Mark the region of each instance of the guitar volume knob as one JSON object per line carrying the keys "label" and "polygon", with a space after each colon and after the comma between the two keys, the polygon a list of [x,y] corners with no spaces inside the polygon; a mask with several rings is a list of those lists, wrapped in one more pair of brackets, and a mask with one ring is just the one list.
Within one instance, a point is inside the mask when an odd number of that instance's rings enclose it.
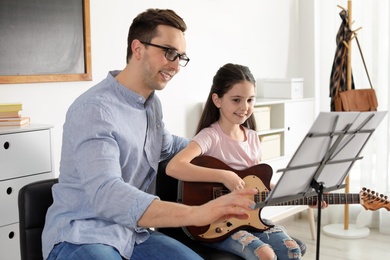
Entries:
{"label": "guitar volume knob", "polygon": [[215,229],[216,233],[222,233],[223,232],[223,228],[219,227],[218,227]]}

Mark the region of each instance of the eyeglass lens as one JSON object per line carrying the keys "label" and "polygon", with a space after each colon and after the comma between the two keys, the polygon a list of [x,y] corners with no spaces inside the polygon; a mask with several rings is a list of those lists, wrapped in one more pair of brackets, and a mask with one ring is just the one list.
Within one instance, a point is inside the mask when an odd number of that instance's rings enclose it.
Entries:
{"label": "eyeglass lens", "polygon": [[175,58],[179,58],[179,65],[184,67],[185,66],[186,66],[189,60],[187,56],[183,55],[180,55],[176,50],[172,49],[168,48],[170,49],[167,49],[165,55],[168,60],[173,61],[177,59]]}

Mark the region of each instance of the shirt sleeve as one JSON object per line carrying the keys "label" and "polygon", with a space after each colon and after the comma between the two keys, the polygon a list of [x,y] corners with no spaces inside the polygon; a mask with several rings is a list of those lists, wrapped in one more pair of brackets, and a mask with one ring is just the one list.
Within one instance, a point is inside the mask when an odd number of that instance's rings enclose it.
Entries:
{"label": "shirt sleeve", "polygon": [[161,155],[160,160],[165,160],[171,158],[176,154],[187,146],[189,142],[188,138],[181,137],[174,135],[173,135],[164,127],[163,141]]}
{"label": "shirt sleeve", "polygon": [[210,127],[209,128],[205,128],[200,131],[192,140],[194,141],[200,146],[201,150],[201,155],[203,155],[207,153],[214,147],[215,147],[219,139],[219,135],[218,134],[215,130]]}

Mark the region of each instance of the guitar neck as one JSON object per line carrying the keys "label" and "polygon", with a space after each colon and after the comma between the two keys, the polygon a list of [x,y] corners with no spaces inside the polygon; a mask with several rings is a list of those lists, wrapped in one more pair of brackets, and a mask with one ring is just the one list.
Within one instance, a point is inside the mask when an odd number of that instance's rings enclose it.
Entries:
{"label": "guitar neck", "polygon": [[[323,194],[322,197],[323,200],[330,205],[335,204],[361,204],[361,201],[360,194],[353,194],[347,193],[349,194],[339,193],[330,193],[328,194]],[[276,204],[273,206],[278,206],[299,205],[316,205],[318,200],[318,196],[313,196],[311,197],[306,197],[294,200],[284,202]],[[266,196],[268,196],[268,192],[265,192],[263,200],[264,201]]]}
{"label": "guitar neck", "polygon": [[[216,158],[208,156],[200,156],[194,158],[191,162],[192,164],[213,169],[223,169],[233,171],[245,181],[247,188],[255,188],[260,191],[254,198],[255,203],[265,201],[269,194],[270,187],[270,183],[272,176],[272,168],[266,164],[259,164],[243,170],[235,170]],[[379,194],[372,190],[366,188],[362,188],[361,192],[356,194],[348,193],[331,193],[323,194],[322,199],[330,205],[335,204],[361,204],[367,210],[375,210],[384,208],[390,211],[390,202],[387,196]],[[199,205],[207,202],[229,192],[222,184],[198,182],[181,182],[181,188],[180,199],[183,204],[194,205]],[[277,206],[300,205],[317,205],[318,196],[306,197],[277,204]]]}

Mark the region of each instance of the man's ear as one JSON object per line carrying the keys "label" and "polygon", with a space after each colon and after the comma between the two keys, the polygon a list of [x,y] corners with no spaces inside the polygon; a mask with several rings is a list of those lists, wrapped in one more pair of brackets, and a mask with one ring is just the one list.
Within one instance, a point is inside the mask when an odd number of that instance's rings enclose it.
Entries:
{"label": "man's ear", "polygon": [[138,60],[142,59],[141,58],[141,52],[143,45],[139,40],[136,39],[132,41],[131,46],[134,58]]}
{"label": "man's ear", "polygon": [[220,99],[216,93],[213,93],[212,95],[212,99],[214,104],[217,108],[221,108],[221,103]]}

